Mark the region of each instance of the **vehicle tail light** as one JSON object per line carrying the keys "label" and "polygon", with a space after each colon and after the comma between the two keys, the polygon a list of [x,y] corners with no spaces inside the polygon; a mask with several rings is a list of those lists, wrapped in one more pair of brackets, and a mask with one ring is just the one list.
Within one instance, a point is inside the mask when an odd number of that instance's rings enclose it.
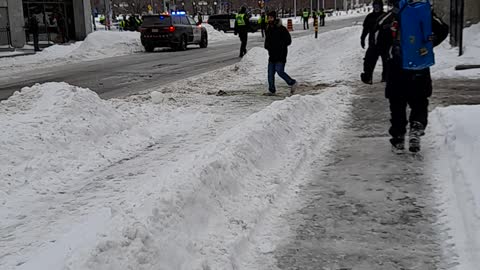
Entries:
{"label": "vehicle tail light", "polygon": [[169,32],[171,33],[175,32],[175,27],[174,26],[170,26],[169,28]]}

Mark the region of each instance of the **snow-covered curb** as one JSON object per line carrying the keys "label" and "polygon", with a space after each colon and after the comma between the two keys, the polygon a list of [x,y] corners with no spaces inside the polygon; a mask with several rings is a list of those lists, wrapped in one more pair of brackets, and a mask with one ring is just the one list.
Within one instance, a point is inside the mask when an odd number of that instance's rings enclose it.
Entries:
{"label": "snow-covered curb", "polygon": [[137,52],[143,51],[143,47],[140,40],[140,34],[136,32],[99,31],[89,34],[85,40],[67,45],[53,45],[34,55],[21,56],[3,59],[0,63],[0,72],[5,75],[42,68],[46,68],[59,65],[99,59],[130,54]]}
{"label": "snow-covered curb", "polygon": [[435,49],[436,63],[432,68],[432,76],[437,79],[448,78],[454,79],[463,78],[480,78],[480,69],[476,69],[456,71],[454,66],[458,65],[467,64],[480,65],[480,24],[476,24],[464,30],[464,54],[459,58],[459,48],[452,48],[448,42],[448,39]]}
{"label": "snow-covered curb", "polygon": [[[440,221],[448,230],[450,237],[448,243],[452,244],[457,256],[456,261],[459,265],[454,269],[463,270],[477,269],[480,264],[480,186],[479,178],[480,174],[480,129],[478,122],[480,115],[480,106],[453,106],[435,109],[430,117],[430,130],[433,141],[431,158],[434,162],[430,170],[438,185],[437,196],[439,201],[442,205],[441,210],[445,213],[441,217]],[[446,252],[449,252],[449,247],[446,247]]]}

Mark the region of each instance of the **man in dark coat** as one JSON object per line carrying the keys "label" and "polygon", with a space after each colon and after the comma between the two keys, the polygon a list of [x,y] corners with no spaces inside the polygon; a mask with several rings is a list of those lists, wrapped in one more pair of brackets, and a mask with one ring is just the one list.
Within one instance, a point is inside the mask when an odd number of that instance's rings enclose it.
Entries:
{"label": "man in dark coat", "polygon": [[[405,136],[407,132],[407,124],[410,123],[409,140],[409,149],[412,153],[420,151],[420,137],[425,134],[425,129],[428,123],[428,108],[429,102],[428,98],[432,95],[432,82],[429,68],[418,70],[407,70],[402,68],[402,62],[400,52],[399,44],[394,37],[398,31],[394,26],[397,25],[398,18],[395,13],[396,7],[392,11],[388,12],[378,23],[377,27],[378,31],[377,36],[376,45],[379,50],[387,50],[389,54],[387,73],[387,81],[385,93],[386,98],[389,99],[391,116],[391,125],[389,132],[392,137],[390,141],[395,150],[403,150],[405,146]],[[432,20],[432,30],[433,34],[431,38],[433,46],[437,46],[447,38],[449,26],[444,23],[433,13]],[[398,0],[389,0],[394,7],[398,4]],[[411,109],[410,115],[407,121],[407,106]]]}
{"label": "man in dark coat", "polygon": [[246,45],[247,47],[248,36],[248,32],[250,28],[249,17],[246,13],[246,8],[242,7],[240,11],[236,16],[234,31],[235,36],[236,35],[238,34],[241,42],[240,52],[239,57],[243,57],[247,52]]}
{"label": "man in dark coat", "polygon": [[34,42],[34,51],[38,52],[41,51],[39,45],[39,22],[37,16],[40,12],[36,10],[35,10],[34,14],[31,15],[28,21],[28,29],[31,34],[32,34]]}
{"label": "man in dark coat", "polygon": [[363,25],[363,29],[361,37],[361,45],[365,50],[365,40],[368,35],[368,48],[365,55],[364,62],[364,71],[361,75],[361,79],[364,83],[368,84],[372,84],[372,79],[374,70],[379,57],[381,57],[383,66],[382,78],[382,82],[385,82],[386,78],[386,63],[388,56],[388,52],[380,50],[375,47],[375,32],[378,19],[385,14],[383,10],[383,0],[375,0],[373,3],[373,7],[374,9],[372,13],[368,14],[364,21]]}
{"label": "man in dark coat", "polygon": [[275,84],[275,72],[291,87],[291,94],[294,94],[297,84],[296,80],[293,79],[284,71],[287,60],[288,48],[292,41],[290,34],[286,28],[282,25],[281,20],[276,18],[276,11],[268,12],[268,25],[266,30],[265,47],[268,51],[269,55],[268,74],[269,91],[266,95],[275,95],[276,91]]}
{"label": "man in dark coat", "polygon": [[263,38],[265,33],[267,22],[267,20],[265,12],[262,12],[260,16],[259,22],[262,36]]}

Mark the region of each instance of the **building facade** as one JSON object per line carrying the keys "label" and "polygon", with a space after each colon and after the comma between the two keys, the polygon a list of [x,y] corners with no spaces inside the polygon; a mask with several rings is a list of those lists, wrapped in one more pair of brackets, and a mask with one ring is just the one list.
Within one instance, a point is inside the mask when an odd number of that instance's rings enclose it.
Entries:
{"label": "building facade", "polygon": [[10,41],[7,41],[6,34],[0,35],[0,46],[8,42],[14,47],[21,48],[26,44],[30,44],[34,41],[32,35],[28,29],[28,22],[30,17],[35,16],[39,24],[39,39],[41,44],[48,45],[67,42],[71,40],[83,40],[92,30],[92,24],[90,0],[0,0],[0,29],[7,29]]}

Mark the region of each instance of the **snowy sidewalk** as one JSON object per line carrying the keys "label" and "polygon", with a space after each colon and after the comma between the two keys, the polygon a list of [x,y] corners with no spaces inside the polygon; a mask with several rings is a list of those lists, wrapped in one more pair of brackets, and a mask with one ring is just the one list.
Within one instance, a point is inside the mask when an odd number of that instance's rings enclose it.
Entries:
{"label": "snowy sidewalk", "polygon": [[275,253],[279,269],[328,269],[383,270],[410,269],[435,270],[444,269],[440,233],[443,228],[436,224],[436,206],[432,195],[434,191],[429,176],[424,173],[425,161],[410,154],[396,155],[390,151],[389,137],[387,133],[389,115],[388,103],[383,94],[383,84],[377,84],[373,87],[362,86],[354,93],[358,95],[354,100],[350,120],[345,133],[336,140],[334,149],[330,154],[330,165],[315,170],[313,179],[302,188],[299,198],[304,198],[304,204],[301,210],[288,216],[289,223],[297,232]]}
{"label": "snowy sidewalk", "polygon": [[[438,159],[449,155],[435,137],[440,127],[432,127],[424,140],[424,149],[422,155],[414,156],[410,154],[398,155],[391,153],[387,132],[389,115],[388,103],[383,94],[383,84],[372,87],[362,86],[355,92],[358,96],[354,99],[350,122],[344,134],[337,139],[329,156],[331,163],[314,171],[312,181],[301,188],[298,195],[303,201],[302,208],[284,216],[293,232],[275,251],[276,266],[280,269],[313,269],[383,270],[408,269],[437,270],[444,269],[476,269],[479,247],[477,231],[479,223],[474,212],[470,212],[475,193],[466,192],[469,188],[456,181],[449,181],[448,172],[439,167]],[[466,104],[480,104],[479,80],[442,80],[435,83],[431,109],[441,105]],[[258,262],[268,261],[269,253],[257,258]],[[441,190],[442,182],[451,182],[444,188],[451,191]],[[446,198],[444,193],[453,193],[454,198]],[[452,219],[452,212],[458,219]],[[437,120],[431,125],[439,125]],[[460,263],[461,268],[455,268]]]}

